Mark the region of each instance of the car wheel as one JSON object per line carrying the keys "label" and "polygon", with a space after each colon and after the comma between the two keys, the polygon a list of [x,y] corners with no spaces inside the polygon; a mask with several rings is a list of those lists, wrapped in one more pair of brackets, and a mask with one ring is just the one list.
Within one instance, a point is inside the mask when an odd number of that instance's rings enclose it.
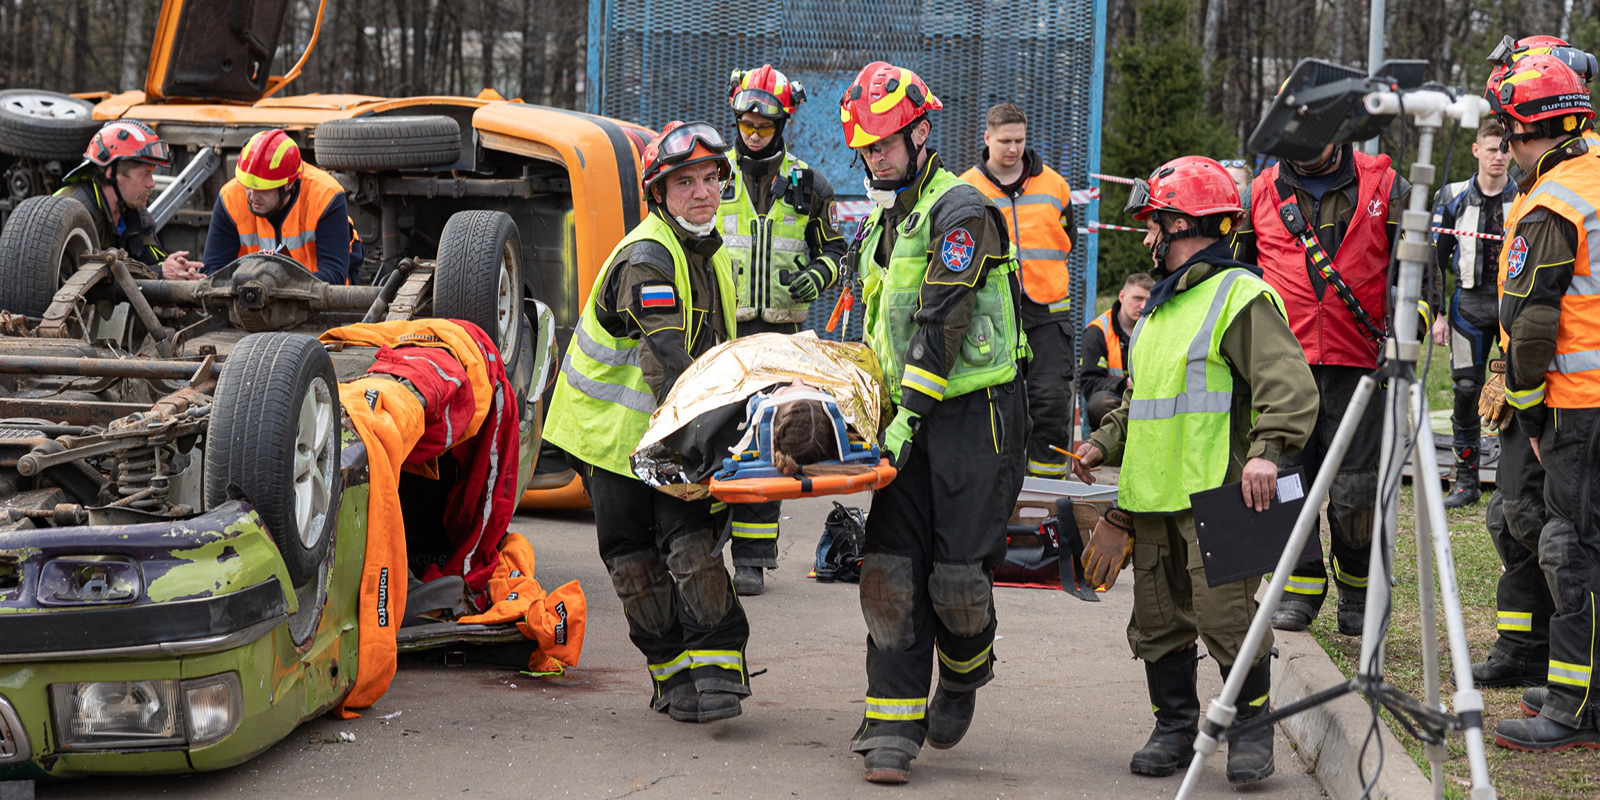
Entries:
{"label": "car wheel", "polygon": [[450,217],[441,233],[433,291],[434,316],[471,322],[484,330],[496,343],[503,358],[515,356],[521,321],[522,296],[520,235],[512,218],[504,212],[473,210],[458,212]]}
{"label": "car wheel", "polygon": [[402,116],[392,117],[368,116],[324,122],[318,125],[313,139],[315,164],[326,170],[374,171],[440,167],[456,163],[461,157],[461,134],[458,121],[448,116]]}
{"label": "car wheel", "polygon": [[29,89],[0,90],[0,151],[20,156],[45,160],[81,160],[91,139],[105,122],[93,118],[93,103],[61,93]]}
{"label": "car wheel", "polygon": [[317,576],[320,565],[326,560],[341,493],[338,383],[333,364],[323,346],[313,336],[285,333],[263,333],[243,337],[225,361],[218,380],[207,435],[206,471],[204,485],[206,507],[214,507],[237,495],[253,505],[277,545],[293,584],[298,587]]}
{"label": "car wheel", "polygon": [[42,317],[62,283],[78,269],[86,253],[99,249],[98,234],[88,210],[76,200],[66,197],[44,196],[30,198],[19,204],[8,218],[0,237],[0,310],[32,317]]}

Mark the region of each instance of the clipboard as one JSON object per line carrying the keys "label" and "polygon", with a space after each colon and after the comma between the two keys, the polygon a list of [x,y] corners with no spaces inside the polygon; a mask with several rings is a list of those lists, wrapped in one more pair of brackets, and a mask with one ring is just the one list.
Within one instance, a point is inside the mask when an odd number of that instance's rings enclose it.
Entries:
{"label": "clipboard", "polygon": [[[1215,588],[1228,583],[1266,574],[1275,568],[1305,502],[1306,485],[1303,468],[1297,467],[1279,474],[1276,493],[1267,511],[1258,512],[1244,505],[1240,482],[1232,483],[1190,495],[1198,542],[1209,588]],[[1307,539],[1296,566],[1321,561],[1323,555],[1319,536]]]}

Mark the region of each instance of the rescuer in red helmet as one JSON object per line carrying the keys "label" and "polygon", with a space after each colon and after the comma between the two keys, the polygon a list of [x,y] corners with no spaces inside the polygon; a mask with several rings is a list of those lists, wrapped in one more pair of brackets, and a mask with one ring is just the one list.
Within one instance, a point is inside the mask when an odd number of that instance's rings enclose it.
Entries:
{"label": "rescuer in red helmet", "polygon": [[[878,357],[897,409],[885,433],[884,447],[900,470],[897,479],[875,494],[866,527],[866,552],[861,571],[861,602],[869,633],[864,720],[850,747],[863,753],[868,781],[903,784],[924,741],[936,748],[951,748],[965,735],[974,714],[976,690],[993,679],[995,620],[991,575],[1005,553],[1005,527],[1023,479],[1029,425],[1020,361],[1027,356],[1020,320],[1018,270],[1002,215],[978,190],[949,172],[931,146],[929,112],[943,107],[926,84],[909,69],[878,61],[865,67],[846,89],[839,108],[845,140],[866,165],[868,194],[879,207],[861,225],[853,263],[864,284],[866,340]],[[930,672],[937,666],[938,688],[929,699]]]}
{"label": "rescuer in red helmet", "polygon": [[[1229,238],[1244,215],[1237,189],[1226,169],[1210,158],[1188,156],[1167,162],[1134,186],[1126,211],[1145,223],[1157,279],[1129,354],[1128,369],[1134,378],[1121,403],[1078,450],[1073,472],[1093,484],[1089,469],[1101,463],[1120,465],[1117,505],[1097,526],[1082,559],[1092,585],[1110,585],[1130,559],[1135,563],[1134,610],[1128,629],[1130,647],[1143,662],[1156,725],[1146,745],[1131,758],[1132,773],[1161,777],[1172,775],[1192,757],[1201,709],[1197,693],[1197,639],[1203,639],[1225,678],[1237,666],[1241,647],[1254,614],[1259,577],[1209,588],[1200,558],[1190,494],[1238,481],[1247,506],[1263,511],[1274,496],[1281,458],[1301,449],[1317,420],[1317,391],[1301,347],[1286,321],[1283,302],[1255,267],[1233,260]],[[1272,728],[1268,727],[1229,740],[1227,777],[1233,784],[1260,780],[1274,773]],[[1236,719],[1242,721],[1268,711],[1271,640],[1250,661]],[[1204,371],[1192,373],[1203,350]]]}
{"label": "rescuer in red helmet", "polygon": [[[1523,173],[1518,182],[1521,193],[1508,211],[1498,273],[1501,295],[1499,317],[1506,357],[1505,400],[1514,410],[1516,435],[1524,436],[1545,470],[1544,499],[1548,517],[1537,539],[1538,560],[1550,590],[1553,611],[1548,620],[1546,689],[1535,718],[1500,721],[1494,733],[1497,744],[1515,749],[1541,751],[1600,746],[1595,707],[1596,592],[1600,592],[1600,475],[1600,346],[1600,280],[1591,261],[1600,176],[1594,141],[1583,135],[1595,117],[1586,84],[1569,62],[1550,53],[1524,56],[1491,77],[1485,90],[1493,111],[1508,130],[1503,141]],[[1513,616],[1499,609],[1502,629],[1509,620],[1534,622],[1531,613]]]}
{"label": "rescuer in red helmet", "polygon": [[344,284],[358,276],[365,251],[348,215],[343,186],[327,172],[303,162],[298,146],[284,131],[273,129],[254,134],[240,152],[234,178],[224,185],[215,205],[204,252],[204,273],[213,273],[240,257],[255,252],[279,253],[290,257],[327,283]]}
{"label": "rescuer in red helmet", "polygon": [[107,124],[94,135],[86,149],[84,161],[63,178],[64,187],[56,192],[56,196],[71,197],[86,207],[95,222],[100,245],[104,248],[118,248],[127,252],[131,258],[152,267],[159,265],[178,272],[188,272],[198,265],[187,259],[187,250],[168,254],[162,248],[147,209],[155,184],[154,171],[170,165],[170,147],[150,127],[139,121],[121,120]]}

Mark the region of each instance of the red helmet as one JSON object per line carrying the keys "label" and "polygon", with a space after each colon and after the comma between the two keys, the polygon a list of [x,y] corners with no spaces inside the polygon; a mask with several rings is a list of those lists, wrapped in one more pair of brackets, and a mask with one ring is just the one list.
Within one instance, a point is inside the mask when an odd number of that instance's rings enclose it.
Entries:
{"label": "red helmet", "polygon": [[942,110],[943,104],[913,71],[883,62],[873,62],[862,69],[840,100],[841,121],[848,148],[863,147],[898,133],[920,118],[929,110]]}
{"label": "red helmet", "polygon": [[283,130],[274,129],[257,133],[247,141],[240,153],[236,168],[236,179],[247,188],[258,190],[276,189],[297,180],[302,175],[303,165],[298,146]]}
{"label": "red helmet", "polygon": [[729,180],[733,170],[726,154],[729,148],[717,130],[708,123],[672,121],[665,126],[660,134],[648,144],[642,156],[641,184],[647,194],[657,181],[677,168],[714,160],[718,165],[719,175],[722,180]]}
{"label": "red helmet", "polygon": [[[1566,117],[1593,119],[1594,113],[1587,88],[1582,78],[1557,57],[1545,53],[1521,57],[1502,73],[1491,77],[1486,86],[1486,92],[1494,114],[1525,123],[1532,123]],[[1577,131],[1578,121],[1574,119],[1567,124],[1566,132]]]}
{"label": "red helmet", "polygon": [[776,121],[788,119],[807,98],[804,86],[797,82],[791,82],[779,71],[767,63],[759,68],[747,71],[734,70],[729,79],[729,102],[735,114],[756,113],[765,118]]}
{"label": "red helmet", "polygon": [[170,147],[147,124],[133,120],[119,120],[107,124],[94,134],[85,151],[85,161],[71,171],[63,178],[64,182],[71,182],[87,174],[93,166],[106,167],[119,161],[128,160],[163,167],[170,165]]}
{"label": "red helmet", "polygon": [[[1136,181],[1124,210],[1143,222],[1154,211],[1171,211],[1198,218],[1221,214],[1233,216],[1243,212],[1238,190],[1227,170],[1215,160],[1200,156],[1186,156],[1169,161],[1152,172],[1148,181]],[[1231,218],[1221,224],[1221,234],[1227,234],[1234,224]]]}

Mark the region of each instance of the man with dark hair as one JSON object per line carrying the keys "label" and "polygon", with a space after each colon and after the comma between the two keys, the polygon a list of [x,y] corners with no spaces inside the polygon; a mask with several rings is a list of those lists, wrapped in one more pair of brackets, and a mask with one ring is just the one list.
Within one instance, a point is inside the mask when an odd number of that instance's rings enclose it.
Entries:
{"label": "man with dark hair", "polygon": [[193,273],[200,264],[187,260],[188,251],[164,253],[147,208],[155,185],[154,170],[170,165],[170,147],[148,126],[139,121],[121,120],[109,123],[94,135],[86,149],[85,159],[63,178],[64,185],[55,196],[71,197],[86,207],[95,224],[100,247],[123,249],[132,259],[152,267],[162,266],[166,278]]}
{"label": "man with dark hair", "polygon": [[1099,429],[1103,416],[1118,407],[1129,382],[1126,371],[1131,335],[1142,314],[1155,281],[1148,273],[1140,272],[1129,275],[1111,308],[1088,324],[1082,346],[1079,378],[1091,432]]}
{"label": "man with dark hair", "polygon": [[1456,483],[1444,502],[1447,509],[1473,504],[1480,498],[1479,476],[1481,428],[1477,404],[1485,380],[1489,353],[1498,328],[1497,299],[1494,271],[1501,249],[1505,209],[1516,195],[1517,188],[1506,173],[1511,157],[1499,147],[1506,130],[1496,119],[1483,119],[1471,148],[1480,168],[1466,180],[1442,186],[1434,199],[1433,227],[1497,237],[1492,239],[1445,233],[1433,234],[1437,263],[1457,277],[1447,316],[1442,312],[1434,322],[1432,334],[1435,345],[1449,343],[1454,395],[1452,420]]}
{"label": "man with dark hair", "polygon": [[1015,255],[1021,265],[1021,319],[1032,353],[1025,375],[1032,435],[1027,444],[1027,472],[1032,476],[1061,479],[1067,476],[1067,458],[1051,448],[1068,446],[1073,441],[1071,404],[1073,336],[1077,325],[1070,316],[1070,275],[1067,264],[1076,231],[1069,184],[1026,145],[1026,117],[1016,105],[1001,102],[987,111],[983,161],[963,174],[961,179],[976,187],[1000,209],[1005,219]]}

